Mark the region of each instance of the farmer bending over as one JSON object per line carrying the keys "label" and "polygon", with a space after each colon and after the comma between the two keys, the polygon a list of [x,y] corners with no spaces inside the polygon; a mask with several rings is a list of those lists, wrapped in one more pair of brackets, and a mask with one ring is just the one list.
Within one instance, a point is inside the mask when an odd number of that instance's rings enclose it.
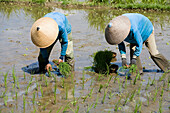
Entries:
{"label": "farmer bending over", "polygon": [[109,24],[107,26],[105,30],[105,37],[107,42],[112,45],[118,44],[118,46],[121,56],[122,62],[122,66],[127,66],[126,56],[126,52],[125,45],[123,41],[130,43],[130,55],[131,65],[133,64],[137,65],[139,73],[143,73],[143,69],[141,64],[140,57],[139,57],[141,53],[143,44],[145,44],[149,52],[152,59],[159,68],[165,72],[169,70],[170,68],[170,64],[166,58],[161,54],[159,52],[157,49],[155,41],[154,30],[154,28],[151,22],[148,18],[141,14],[133,13],[128,13],[117,17],[111,20]]}
{"label": "farmer bending over", "polygon": [[39,19],[32,25],[31,32],[31,39],[34,44],[40,48],[39,56],[38,57],[39,67],[39,71],[44,73],[45,72],[52,69],[52,67],[48,60],[50,55],[50,53],[57,40],[59,40],[61,44],[61,53],[58,62],[67,62],[72,66],[74,65],[73,48],[72,36],[71,31],[71,26],[68,21],[65,15],[58,12],[52,12],[45,15],[45,16]]}

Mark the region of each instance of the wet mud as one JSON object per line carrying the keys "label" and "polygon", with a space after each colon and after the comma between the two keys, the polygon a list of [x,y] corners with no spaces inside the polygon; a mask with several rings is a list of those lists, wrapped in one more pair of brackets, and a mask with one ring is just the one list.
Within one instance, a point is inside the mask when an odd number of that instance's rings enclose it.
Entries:
{"label": "wet mud", "polygon": [[[59,112],[82,113],[87,112],[91,113],[120,112],[133,112],[138,111],[144,113],[157,112],[170,113],[170,101],[169,96],[170,74],[161,72],[151,59],[145,46],[144,46],[141,54],[142,64],[144,68],[144,74],[139,76],[132,74],[131,76],[132,80],[128,80],[125,76],[120,76],[115,73],[107,75],[98,74],[84,69],[83,67],[92,66],[93,59],[91,56],[96,52],[102,50],[110,50],[117,53],[116,59],[118,59],[112,63],[121,66],[121,61],[119,52],[117,46],[112,46],[107,43],[104,37],[104,29],[107,24],[112,18],[124,13],[129,13],[129,12],[145,14],[153,23],[155,30],[156,43],[159,51],[161,53],[170,61],[170,31],[170,12],[166,11],[157,12],[155,11],[129,10],[116,9],[112,10],[93,9],[83,9],[79,10],[75,9],[63,9],[52,6],[50,7],[31,7],[24,6],[20,7],[12,5],[4,6],[6,5],[0,3],[0,76],[0,109],[1,113],[8,113],[10,112],[19,113],[23,112],[28,113],[33,112],[54,113]],[[67,17],[72,26],[72,31],[74,46],[75,67],[75,71],[71,73],[69,77],[63,77],[52,74],[50,78],[42,74],[31,74],[23,72],[22,68],[37,61],[38,59],[39,49],[32,44],[30,36],[30,29],[35,20],[43,16],[47,13],[53,11],[63,12]],[[60,52],[60,45],[58,41],[53,49],[49,60],[58,59]],[[129,52],[127,52],[128,60],[129,58]],[[126,51],[129,51],[128,46]]]}

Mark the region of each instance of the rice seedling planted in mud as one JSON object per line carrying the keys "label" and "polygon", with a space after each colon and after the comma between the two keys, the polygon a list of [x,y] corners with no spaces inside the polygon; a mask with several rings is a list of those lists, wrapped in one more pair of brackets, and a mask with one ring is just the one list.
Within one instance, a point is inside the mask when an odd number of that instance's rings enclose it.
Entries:
{"label": "rice seedling planted in mud", "polygon": [[134,113],[142,112],[141,111],[141,109],[142,101],[138,101],[140,102],[137,102],[135,106]]}
{"label": "rice seedling planted in mud", "polygon": [[92,108],[93,104],[90,105],[90,107],[88,103],[87,113],[89,113],[90,109]]}
{"label": "rice seedling planted in mud", "polygon": [[12,75],[14,83],[15,85],[16,81],[15,70],[14,69],[15,65],[12,69]]}
{"label": "rice seedling planted in mud", "polygon": [[23,95],[23,107],[24,113],[25,113],[25,109],[26,101],[25,95]]}
{"label": "rice seedling planted in mud", "polygon": [[101,93],[101,88],[102,90],[103,86],[101,83],[98,91],[99,92]]}
{"label": "rice seedling planted in mud", "polygon": [[156,87],[154,97],[153,98],[153,102],[155,102],[157,97],[158,89],[160,89]]}
{"label": "rice seedling planted in mud", "polygon": [[34,106],[35,103],[35,92],[33,93],[33,97],[32,102]]}
{"label": "rice seedling planted in mud", "polygon": [[145,89],[146,90],[149,88],[150,84],[150,79],[149,78],[151,77],[148,77],[148,82]]}
{"label": "rice seedling planted in mud", "polygon": [[90,91],[90,93],[88,94],[91,99],[92,93],[94,88],[93,87]]}
{"label": "rice seedling planted in mud", "polygon": [[120,97],[118,101],[115,106],[114,111],[118,111],[118,108],[120,107],[118,107],[122,98]]}
{"label": "rice seedling planted in mud", "polygon": [[108,90],[107,88],[104,92],[104,95],[102,101],[102,103],[103,105],[106,97],[107,91]]}
{"label": "rice seedling planted in mud", "polygon": [[99,95],[97,93],[96,101],[94,105],[94,107],[95,109],[98,103]]}
{"label": "rice seedling planted in mud", "polygon": [[60,111],[63,107],[62,105],[56,112],[57,113],[61,112]]}
{"label": "rice seedling planted in mud", "polygon": [[8,96],[7,95],[3,97],[5,107],[6,105],[7,107]]}
{"label": "rice seedling planted in mud", "polygon": [[129,97],[129,92],[126,97],[125,101],[123,105],[125,106],[128,101]]}
{"label": "rice seedling planted in mud", "polygon": [[131,95],[129,99],[131,101],[132,101],[135,95],[136,91],[137,90],[134,90]]}

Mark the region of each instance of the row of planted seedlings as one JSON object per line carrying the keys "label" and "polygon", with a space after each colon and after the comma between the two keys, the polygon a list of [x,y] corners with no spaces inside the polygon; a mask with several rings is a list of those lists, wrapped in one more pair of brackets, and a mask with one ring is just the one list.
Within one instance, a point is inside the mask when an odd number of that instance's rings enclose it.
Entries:
{"label": "row of planted seedlings", "polygon": [[[162,106],[165,99],[164,93],[168,94],[170,79],[167,73],[164,73],[158,80],[149,78],[148,76],[148,80],[147,85],[143,84],[142,76],[136,72],[135,67],[131,69],[132,73],[130,80],[128,76],[121,77],[117,74],[108,72],[110,71],[108,69],[104,74],[92,72],[84,71],[77,75],[73,73],[64,73],[68,76],[63,77],[59,77],[49,72],[49,77],[43,74],[35,76],[30,76],[28,82],[27,86],[24,90],[24,93],[19,94],[19,97],[17,91],[11,94],[14,101],[8,102],[9,98],[7,94],[8,90],[7,82],[8,73],[4,73],[4,83],[5,91],[1,97],[4,101],[3,106],[10,108],[11,112],[20,111],[26,112],[28,110],[34,112],[40,111],[55,112],[62,112],[66,111],[73,112],[97,112],[105,110],[109,112],[116,111],[125,111],[124,107],[128,106],[129,107],[128,111],[136,112],[140,112],[142,108],[146,109],[156,104],[160,104],[156,111],[163,112],[164,108]],[[19,89],[20,85],[15,76],[14,67],[12,73],[14,89]],[[19,109],[17,105],[10,105],[15,101],[20,105]],[[27,79],[24,73],[23,80]],[[90,75],[91,77],[87,79],[86,75]],[[146,99],[145,101],[141,99],[141,97]],[[31,88],[35,83],[35,87]]]}

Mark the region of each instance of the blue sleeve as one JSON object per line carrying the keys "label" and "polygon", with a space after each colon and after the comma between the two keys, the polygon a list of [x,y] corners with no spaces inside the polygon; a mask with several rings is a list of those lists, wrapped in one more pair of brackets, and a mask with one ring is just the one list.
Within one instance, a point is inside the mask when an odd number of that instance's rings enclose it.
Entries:
{"label": "blue sleeve", "polygon": [[138,56],[140,55],[142,50],[143,42],[140,32],[137,30],[135,31],[134,32],[134,37],[136,41],[136,47],[135,51],[133,55]]}
{"label": "blue sleeve", "polygon": [[119,47],[120,54],[126,54],[126,51],[124,42],[123,41],[119,44],[118,45],[118,49]]}
{"label": "blue sleeve", "polygon": [[68,44],[68,38],[66,29],[63,29],[62,32],[61,36],[62,40],[61,45],[61,55],[64,56],[66,55],[66,52]]}

